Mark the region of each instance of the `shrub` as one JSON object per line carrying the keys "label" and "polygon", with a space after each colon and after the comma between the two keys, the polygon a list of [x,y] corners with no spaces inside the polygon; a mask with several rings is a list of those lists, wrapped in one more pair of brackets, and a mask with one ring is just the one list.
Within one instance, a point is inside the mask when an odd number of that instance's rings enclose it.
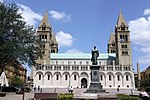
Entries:
{"label": "shrub", "polygon": [[137,96],[133,95],[135,96],[122,94],[117,94],[117,96],[118,100],[138,100],[138,96]]}
{"label": "shrub", "polygon": [[149,93],[150,91],[150,87],[146,87],[146,92]]}
{"label": "shrub", "polygon": [[0,92],[0,97],[2,97],[6,96],[6,93],[4,93]]}
{"label": "shrub", "polygon": [[68,93],[62,94],[63,93],[59,94],[58,99],[61,100],[73,100],[73,94]]}

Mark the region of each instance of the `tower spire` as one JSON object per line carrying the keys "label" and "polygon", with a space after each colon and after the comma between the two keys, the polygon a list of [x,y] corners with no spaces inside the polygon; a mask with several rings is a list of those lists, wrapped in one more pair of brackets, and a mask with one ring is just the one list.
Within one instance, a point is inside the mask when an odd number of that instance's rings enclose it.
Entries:
{"label": "tower spire", "polygon": [[122,10],[120,8],[120,10],[117,22],[117,26],[120,27],[123,23],[126,27],[127,25],[122,14]]}
{"label": "tower spire", "polygon": [[110,35],[109,42],[108,43],[110,44],[114,42],[115,42],[115,37],[113,32],[111,32]]}
{"label": "tower spire", "polygon": [[51,27],[48,20],[48,12],[46,11],[44,16],[39,26],[40,27],[42,27],[44,25],[47,27]]}

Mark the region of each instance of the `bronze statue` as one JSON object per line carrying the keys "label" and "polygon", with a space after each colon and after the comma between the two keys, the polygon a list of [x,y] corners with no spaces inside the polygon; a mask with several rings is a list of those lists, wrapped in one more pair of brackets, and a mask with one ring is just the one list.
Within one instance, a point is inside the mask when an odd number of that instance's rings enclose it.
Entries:
{"label": "bronze statue", "polygon": [[91,59],[92,65],[97,65],[97,57],[99,57],[99,53],[97,49],[96,50],[96,46],[94,46],[94,47],[91,53],[92,53],[92,58]]}

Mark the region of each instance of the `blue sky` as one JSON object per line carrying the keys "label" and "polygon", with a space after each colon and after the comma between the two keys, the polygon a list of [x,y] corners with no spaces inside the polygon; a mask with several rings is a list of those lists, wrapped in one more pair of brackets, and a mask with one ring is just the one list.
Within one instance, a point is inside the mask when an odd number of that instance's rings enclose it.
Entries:
{"label": "blue sky", "polygon": [[20,8],[19,12],[24,14],[22,14],[22,15],[27,23],[34,26],[36,29],[40,23],[41,20],[46,11],[49,13],[49,21],[52,27],[57,39],[59,43],[59,52],[90,52],[91,48],[95,45],[96,45],[100,52],[105,53],[103,52],[107,52],[107,43],[109,39],[110,33],[112,31],[114,31],[120,9],[121,9],[124,17],[129,26],[130,30],[131,40],[132,51],[133,65],[136,72],[136,63],[138,59],[138,61],[142,70],[144,70],[150,63],[150,1],[148,0],[0,0],[2,2],[11,3],[13,2],[17,4]]}

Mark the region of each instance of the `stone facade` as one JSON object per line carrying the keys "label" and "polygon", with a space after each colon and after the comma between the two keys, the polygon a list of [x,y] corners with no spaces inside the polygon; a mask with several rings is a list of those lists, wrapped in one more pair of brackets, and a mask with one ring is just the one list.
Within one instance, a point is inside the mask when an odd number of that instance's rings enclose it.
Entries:
{"label": "stone facade", "polygon": [[[67,87],[70,85],[74,87],[75,88],[88,88],[90,84],[91,76],[90,66],[92,65],[91,60],[91,53],[80,53],[76,54],[66,53],[58,53],[58,44],[55,38],[54,34],[50,25],[48,22],[48,16],[49,15],[45,14],[39,27],[37,33],[41,39],[41,40],[45,41],[44,47],[43,45],[43,50],[46,49],[44,53],[44,55],[42,59],[37,60],[37,63],[41,64],[32,68],[32,77],[30,78],[33,78],[34,86],[39,86],[45,88],[58,87]],[[115,28],[115,36],[112,32],[108,43],[108,53],[100,53],[100,55],[98,58],[98,64],[100,67],[100,76],[99,76],[101,84],[102,84],[103,88],[116,88],[120,87],[121,88],[128,89],[135,88],[134,83],[134,76],[132,62],[131,56],[130,37],[130,33],[128,29],[128,27],[122,15],[122,12],[120,12],[118,18],[117,24]]]}

